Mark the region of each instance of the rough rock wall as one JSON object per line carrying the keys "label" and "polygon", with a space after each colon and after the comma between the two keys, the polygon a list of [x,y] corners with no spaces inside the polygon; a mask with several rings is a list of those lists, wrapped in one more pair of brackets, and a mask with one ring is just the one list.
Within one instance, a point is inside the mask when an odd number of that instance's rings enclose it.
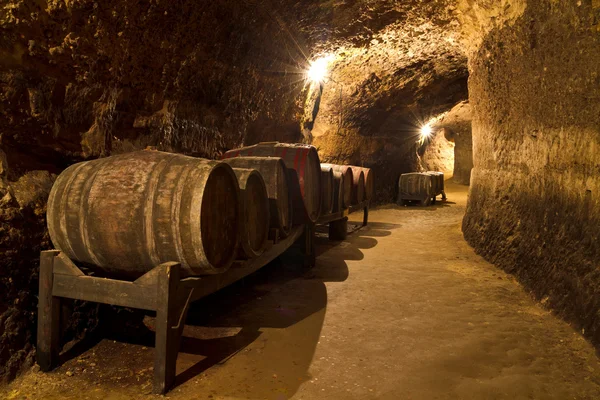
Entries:
{"label": "rough rock wall", "polygon": [[571,321],[596,343],[600,344],[600,233],[600,24],[600,3],[596,0],[527,0],[523,14],[504,27],[491,30],[470,59],[470,100],[473,110],[473,134],[475,162],[467,211],[463,225],[465,237],[484,257],[512,273],[543,302]]}
{"label": "rough rock wall", "polygon": [[472,117],[470,104],[467,102],[461,102],[449,111],[433,128],[443,130],[445,138],[455,144],[453,162],[453,182],[469,186],[470,181],[471,171],[473,167],[473,152],[472,129]]}
{"label": "rough rock wall", "polygon": [[455,147],[455,143],[446,137],[446,132],[443,128],[436,131],[428,138],[423,141],[423,145],[418,149],[418,153],[420,156],[420,170],[425,171],[436,171],[444,173],[444,179],[449,179],[453,177],[454,169]]}
{"label": "rough rock wall", "polygon": [[349,163],[373,168],[375,172],[375,197],[378,202],[392,201],[395,197],[398,177],[401,173],[420,170],[417,144],[420,127],[432,117],[449,110],[457,103],[467,98],[467,62],[459,41],[458,23],[454,1],[443,0],[434,2],[410,1],[352,2],[358,10],[362,4],[364,10],[355,12],[362,17],[362,24],[351,18],[348,10],[332,10],[333,32],[321,55],[331,57],[331,72],[323,87],[315,119],[307,118],[303,125],[309,129],[322,159],[328,162]]}
{"label": "rough rock wall", "polygon": [[39,251],[50,246],[45,227],[45,202],[55,175],[73,162],[153,146],[165,150],[213,158],[225,149],[262,139],[299,141],[303,86],[298,73],[298,65],[306,63],[300,41],[295,38],[295,18],[282,19],[289,5],[281,2],[196,1],[57,1],[9,0],[0,5],[0,379],[12,377],[32,353],[37,287],[37,268]]}

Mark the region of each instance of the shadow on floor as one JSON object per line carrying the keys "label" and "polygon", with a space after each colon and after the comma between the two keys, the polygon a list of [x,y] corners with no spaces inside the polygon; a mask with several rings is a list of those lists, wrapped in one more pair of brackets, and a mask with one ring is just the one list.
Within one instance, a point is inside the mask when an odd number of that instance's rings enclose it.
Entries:
{"label": "shadow on floor", "polygon": [[[304,259],[300,248],[294,245],[283,255],[258,271],[222,290],[192,304],[188,314],[178,360],[176,387],[202,374],[213,366],[225,366],[229,363],[245,363],[253,369],[252,375],[237,373],[231,384],[219,389],[219,394],[225,396],[237,396],[240,387],[251,387],[252,398],[262,398],[270,395],[267,389],[272,386],[272,374],[264,374],[271,370],[286,371],[283,384],[289,396],[297,391],[298,387],[310,377],[308,372],[321,332],[328,300],[325,282],[343,282],[349,275],[347,260],[362,260],[364,256],[361,250],[376,247],[378,237],[387,236],[400,225],[372,223],[350,235],[346,241],[333,242],[321,236],[316,239],[317,265],[311,269],[304,268]],[[85,357],[94,358],[97,371],[110,378],[111,390],[140,385],[139,376],[123,377],[123,366],[131,365],[130,369],[149,370],[146,380],[150,378],[153,364],[154,328],[154,316],[150,313],[114,307],[105,307],[102,319],[103,330],[71,346],[60,357],[65,363],[61,370],[71,368],[78,363],[76,358]]]}
{"label": "shadow on floor", "polygon": [[379,209],[386,210],[392,209],[402,211],[436,211],[439,209],[450,207],[457,203],[447,200],[448,201],[439,201],[439,199],[436,203],[425,207],[419,205],[418,202],[409,203],[409,204],[402,206],[398,204],[390,204],[383,206],[379,207]]}

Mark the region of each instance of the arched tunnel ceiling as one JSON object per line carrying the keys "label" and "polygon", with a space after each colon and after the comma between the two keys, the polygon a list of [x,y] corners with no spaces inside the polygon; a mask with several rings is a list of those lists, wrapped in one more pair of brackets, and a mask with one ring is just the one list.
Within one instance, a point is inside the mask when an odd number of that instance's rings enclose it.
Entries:
{"label": "arched tunnel ceiling", "polygon": [[415,126],[435,114],[448,109],[459,101],[467,98],[467,60],[460,41],[460,26],[456,2],[451,0],[439,1],[347,1],[330,2],[316,1],[295,5],[300,16],[300,31],[312,44],[312,57],[329,57],[331,71],[325,85],[316,120],[311,121],[310,109],[314,104],[308,103],[308,127],[316,137],[332,132],[340,133],[340,129],[354,129],[364,135],[395,134],[414,133]]}

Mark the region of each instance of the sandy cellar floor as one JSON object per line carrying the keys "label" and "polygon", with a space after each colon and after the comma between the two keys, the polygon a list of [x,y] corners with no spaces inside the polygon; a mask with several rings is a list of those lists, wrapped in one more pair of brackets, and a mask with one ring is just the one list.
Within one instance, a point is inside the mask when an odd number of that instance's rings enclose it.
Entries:
{"label": "sandy cellar floor", "polygon": [[[600,398],[600,364],[593,348],[573,329],[535,303],[512,278],[478,257],[461,237],[460,222],[465,208],[467,188],[449,185],[449,201],[429,208],[386,206],[370,212],[370,226],[354,233],[345,242],[328,242],[323,234],[319,237],[317,266],[311,270],[303,270],[294,251],[238,284],[195,304],[190,312],[178,364],[178,384],[167,396],[174,399],[589,399]],[[128,336],[117,327],[113,333],[76,352],[56,371],[46,374],[32,370],[0,392],[2,399],[122,399],[151,398],[152,356],[152,334],[143,330]],[[146,325],[152,326],[152,318],[146,317]]]}

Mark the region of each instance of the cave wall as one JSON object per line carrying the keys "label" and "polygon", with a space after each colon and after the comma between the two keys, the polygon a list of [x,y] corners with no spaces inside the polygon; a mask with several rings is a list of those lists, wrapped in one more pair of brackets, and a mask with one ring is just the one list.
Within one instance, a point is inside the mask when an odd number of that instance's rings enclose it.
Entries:
{"label": "cave wall", "polygon": [[306,64],[307,45],[297,34],[296,19],[288,12],[289,2],[243,2],[222,0],[217,2],[171,1],[58,1],[8,0],[0,11],[0,380],[14,377],[21,366],[32,360],[37,302],[37,271],[39,251],[51,247],[45,225],[46,198],[57,173],[74,162],[154,146],[160,149],[215,159],[225,149],[262,140],[300,141],[304,90],[300,69]]}
{"label": "cave wall", "polygon": [[[357,1],[355,15],[359,15],[361,23],[349,17],[346,11],[333,9],[331,21],[332,31],[328,42],[335,45],[323,50],[321,55],[331,57],[329,77],[325,79],[316,115],[310,114],[314,107],[311,102],[305,113],[304,126],[309,131],[322,159],[327,162],[358,165],[373,168],[375,175],[375,201],[379,203],[395,201],[398,178],[401,173],[419,171],[421,166],[418,154],[420,128],[432,118],[451,109],[457,103],[467,99],[467,60],[459,40],[460,29],[454,0],[441,0],[434,2],[407,1],[403,2],[379,2]],[[351,2],[338,2],[347,6]]]}
{"label": "cave wall", "polygon": [[471,171],[473,167],[473,152],[472,129],[472,116],[470,104],[465,101],[456,105],[435,124],[434,128],[443,131],[447,140],[455,144],[453,162],[453,182],[460,184],[466,185],[470,184]]}
{"label": "cave wall", "polygon": [[600,229],[600,18],[600,3],[596,0],[528,0],[515,2],[508,22],[489,30],[469,59],[470,78],[469,87],[473,118],[474,166],[466,215],[463,224],[465,238],[484,257],[513,274],[545,304],[570,321],[595,343],[600,344]]}
{"label": "cave wall", "polygon": [[432,171],[443,172],[445,180],[452,178],[454,173],[455,143],[447,138],[446,131],[442,128],[441,130],[437,130],[430,135],[430,137],[423,140],[423,145],[419,147],[418,152],[420,159],[420,171]]}

